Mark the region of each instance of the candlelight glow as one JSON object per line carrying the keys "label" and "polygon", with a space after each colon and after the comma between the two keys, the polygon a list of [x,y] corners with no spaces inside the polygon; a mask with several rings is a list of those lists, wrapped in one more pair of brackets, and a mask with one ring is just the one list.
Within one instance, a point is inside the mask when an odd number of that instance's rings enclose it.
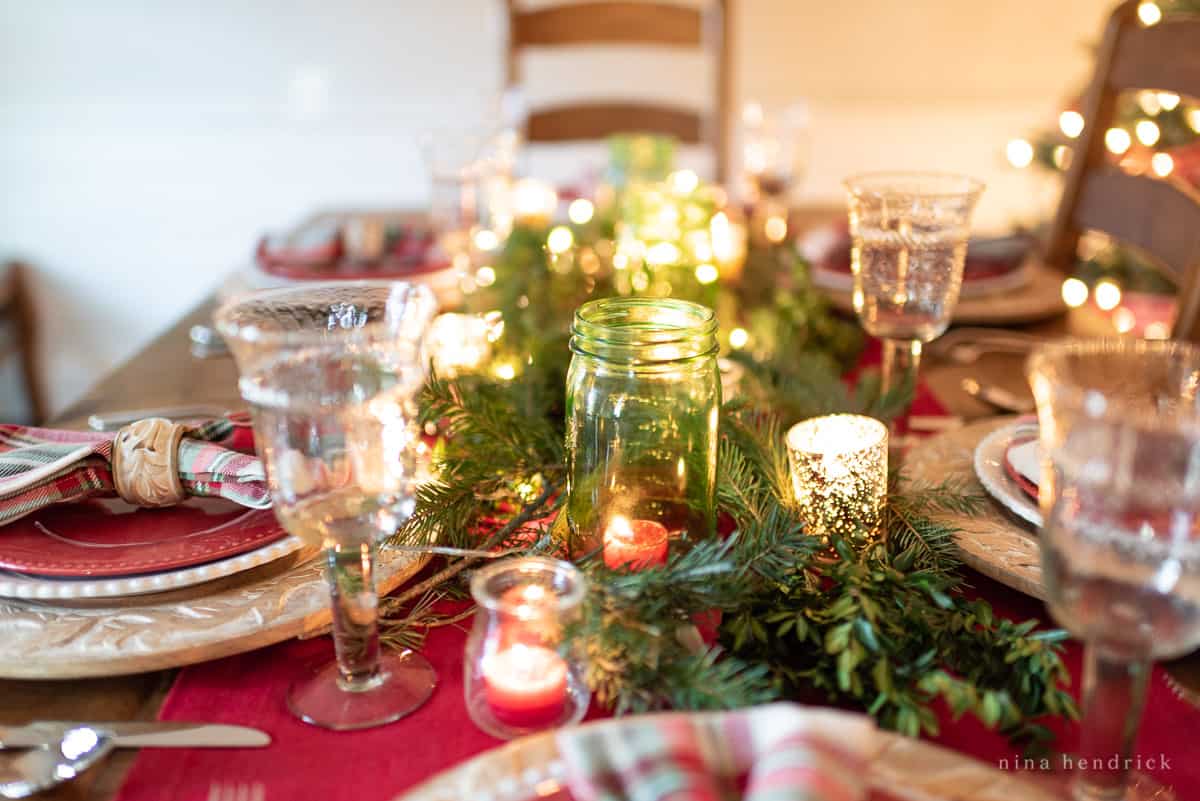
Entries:
{"label": "candlelight glow", "polygon": [[511,363],[505,362],[496,364],[493,369],[494,375],[502,380],[509,381],[514,379],[516,375],[516,367]]}
{"label": "candlelight glow", "polygon": [[791,477],[802,516],[813,534],[819,536],[838,534],[849,538],[859,545],[871,544],[879,534],[887,491],[888,461],[888,434],[886,426],[878,420],[860,415],[838,414],[804,420],[789,429],[786,439]]}
{"label": "candlelight glow", "polygon": [[1080,136],[1085,126],[1085,120],[1080,112],[1073,110],[1066,110],[1060,115],[1059,124],[1063,134],[1072,139]]}
{"label": "candlelight glow", "polygon": [[568,217],[572,223],[579,225],[585,224],[593,218],[594,214],[594,206],[592,202],[585,198],[578,198],[570,203],[568,207]]}
{"label": "candlelight glow", "polygon": [[1008,142],[1006,149],[1007,158],[1011,165],[1017,168],[1023,168],[1027,167],[1032,163],[1034,156],[1034,149],[1031,143],[1024,139],[1013,139]]}
{"label": "candlelight glow", "polygon": [[1114,309],[1120,304],[1122,295],[1120,288],[1114,282],[1107,280],[1102,280],[1096,286],[1094,290],[1094,295],[1096,304],[1101,310],[1110,311]]}
{"label": "candlelight glow", "polygon": [[1078,278],[1070,277],[1063,281],[1061,292],[1063,300],[1069,307],[1078,308],[1086,303],[1089,295],[1089,290],[1087,284]]}
{"label": "candlelight glow", "polygon": [[1108,150],[1113,153],[1119,155],[1124,153],[1128,150],[1132,143],[1129,132],[1121,128],[1111,128],[1106,131],[1105,138],[1105,143]]}
{"label": "candlelight glow", "polygon": [[1151,160],[1151,166],[1154,173],[1160,177],[1166,177],[1171,174],[1174,168],[1174,159],[1168,153],[1162,152],[1154,154]]}

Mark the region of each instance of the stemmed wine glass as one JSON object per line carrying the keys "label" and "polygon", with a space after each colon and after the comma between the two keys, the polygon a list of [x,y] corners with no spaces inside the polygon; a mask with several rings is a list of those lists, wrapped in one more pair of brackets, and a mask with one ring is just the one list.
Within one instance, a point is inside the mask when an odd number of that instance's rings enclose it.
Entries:
{"label": "stemmed wine glass", "polygon": [[1179,343],[1126,340],[1097,340],[1046,344],[1030,357],[1028,372],[1038,409],[1042,462],[1039,501],[1045,521],[1039,538],[1049,609],[1057,621],[1085,643],[1080,754],[1071,792],[1078,801],[1110,801],[1123,798],[1168,797],[1148,788],[1145,776],[1130,784],[1130,758],[1143,707],[1152,660],[1179,657],[1200,645],[1200,349]]}
{"label": "stemmed wine glass", "polygon": [[393,534],[413,510],[419,432],[413,401],[426,376],[421,341],[437,304],[428,288],[401,283],[362,282],[279,289],[235,299],[216,312],[217,327],[230,345],[241,374],[239,390],[253,410],[257,448],[266,465],[275,513],[288,532],[324,549],[330,591],[336,661],[289,688],[288,706],[301,720],[332,729],[362,729],[396,720],[422,705],[437,681],[430,664],[416,652],[385,653],[380,650],[374,570],[378,541]]}
{"label": "stemmed wine glass", "polygon": [[883,387],[884,391],[915,381],[923,344],[941,335],[949,325],[961,287],[971,214],[985,186],[979,181],[962,175],[919,172],[878,172],[849,177],[844,183],[848,194],[849,226],[852,239],[853,306],[866,332],[883,340]]}

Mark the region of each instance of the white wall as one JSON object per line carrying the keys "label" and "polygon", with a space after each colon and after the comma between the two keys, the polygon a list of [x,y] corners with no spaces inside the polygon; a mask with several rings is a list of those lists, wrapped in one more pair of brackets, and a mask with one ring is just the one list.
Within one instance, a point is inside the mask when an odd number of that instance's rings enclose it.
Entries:
{"label": "white wall", "polygon": [[[0,261],[18,257],[36,267],[46,378],[53,408],[59,409],[203,297],[245,259],[261,231],[283,227],[319,207],[421,204],[428,193],[417,142],[425,130],[477,125],[502,79],[502,0],[178,1],[0,0]],[[903,166],[966,170],[990,181],[981,219],[989,227],[1051,200],[1046,188],[1003,165],[1002,148],[1009,137],[1053,121],[1057,105],[1088,69],[1084,43],[1097,35],[1107,3],[1103,0],[1014,0],[1004,4],[953,0],[735,0],[735,83],[739,95],[774,104],[809,97],[816,126],[807,198],[837,199],[839,178],[854,170]],[[533,98],[562,94],[563,85],[590,84],[587,94],[663,82],[667,96],[703,98],[705,89],[692,62],[650,61],[620,53],[573,72],[548,57],[529,63]],[[581,170],[574,153],[532,159],[533,168],[571,175]]]}

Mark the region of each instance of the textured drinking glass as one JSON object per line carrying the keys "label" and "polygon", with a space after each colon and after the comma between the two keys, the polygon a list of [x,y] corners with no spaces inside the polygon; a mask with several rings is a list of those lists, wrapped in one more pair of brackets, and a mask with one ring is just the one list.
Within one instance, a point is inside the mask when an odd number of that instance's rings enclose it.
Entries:
{"label": "textured drinking glass", "polygon": [[591,693],[586,684],[582,651],[564,640],[565,627],[577,618],[586,588],[584,576],[572,564],[539,556],[500,560],[474,573],[470,589],[478,607],[464,657],[464,694],[468,713],[480,728],[491,735],[507,739],[541,730],[578,723],[586,713]]}
{"label": "textured drinking glass", "polygon": [[959,296],[972,211],[984,188],[982,183],[966,176],[932,173],[879,172],[849,177],[844,183],[848,193],[849,225],[852,239],[853,303],[858,316],[867,333],[884,340],[883,382],[885,390],[915,380],[923,343],[933,340],[946,330]]}
{"label": "textured drinking glass", "polygon": [[422,338],[436,305],[428,288],[399,283],[332,284],[268,291],[230,302],[217,312],[217,326],[232,349],[241,374],[238,388],[254,413],[256,444],[266,467],[276,515],[288,532],[324,549],[331,600],[336,662],[290,687],[288,706],[302,720],[332,729],[361,729],[396,720],[423,704],[437,681],[429,663],[416,652],[381,653],[377,629],[374,569],[378,541],[393,534],[413,511],[420,430],[415,424],[414,399],[425,378]]}
{"label": "textured drinking glass", "polygon": [[1085,642],[1082,737],[1073,797],[1086,801],[1148,797],[1127,782],[1132,749],[1141,715],[1152,660],[1181,656],[1200,644],[1200,350],[1179,343],[1120,340],[1101,340],[1049,345],[1032,354],[1027,370],[1037,403],[1042,454],[1039,500],[1044,520],[1040,542],[1049,609],[1057,621]]}
{"label": "textured drinking glass", "polygon": [[572,358],[567,379],[568,517],[572,538],[571,551],[577,555],[601,550],[608,566],[636,568],[662,563],[669,548],[684,547],[715,535],[717,430],[721,393],[714,312],[704,306],[676,299],[612,298],[586,303],[576,311],[571,342]]}

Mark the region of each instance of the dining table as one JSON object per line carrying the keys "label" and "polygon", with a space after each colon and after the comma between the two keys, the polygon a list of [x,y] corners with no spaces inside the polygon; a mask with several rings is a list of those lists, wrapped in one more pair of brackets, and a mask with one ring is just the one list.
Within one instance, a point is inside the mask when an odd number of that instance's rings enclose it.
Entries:
{"label": "dining table", "polygon": [[[210,324],[218,298],[206,299],[100,381],[83,396],[50,421],[53,426],[85,428],[89,415],[131,410],[202,404],[232,409],[241,407],[236,385],[237,372],[232,358],[218,356],[194,357],[190,332],[193,326]],[[154,720],[180,671],[175,669],[121,676],[73,680],[0,680],[0,724],[17,724],[38,718],[86,721]],[[963,390],[964,379],[1005,389],[1018,397],[1029,398],[1020,353],[988,353],[968,365],[939,359],[933,353],[922,367],[922,379],[928,392],[951,419],[974,420],[998,414],[998,409]],[[123,749],[74,780],[44,795],[47,799],[107,801],[116,797],[139,752]],[[1055,319],[1015,327],[1023,332],[1042,337],[1094,333],[1100,324],[1094,309],[1074,309]],[[1198,674],[1195,655],[1178,663],[1181,674]],[[982,577],[971,575],[972,581],[986,581]],[[462,725],[469,726],[464,709]],[[205,797],[199,789],[195,798]]]}

